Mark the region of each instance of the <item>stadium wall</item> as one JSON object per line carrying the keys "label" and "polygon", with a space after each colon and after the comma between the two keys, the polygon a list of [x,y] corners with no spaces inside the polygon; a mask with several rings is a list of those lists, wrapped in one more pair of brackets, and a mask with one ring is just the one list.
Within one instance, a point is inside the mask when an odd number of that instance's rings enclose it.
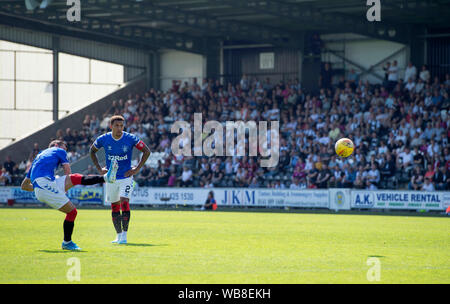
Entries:
{"label": "stadium wall", "polygon": [[129,93],[143,92],[146,90],[147,80],[144,76],[129,83],[122,88],[112,93],[84,108],[30,135],[11,144],[0,151],[0,160],[4,160],[6,156],[11,155],[13,160],[19,164],[22,160],[27,159],[33,147],[33,143],[38,143],[41,149],[47,147],[50,139],[55,137],[58,129],[74,128],[76,129],[83,124],[82,123],[86,115],[96,114],[99,116],[107,111],[113,100],[117,100],[123,98],[127,98]]}
{"label": "stadium wall", "polygon": [[429,66],[434,75],[439,77],[444,80],[446,74],[450,73],[450,33],[444,34],[430,34],[431,37],[427,38],[427,47],[426,62]]}
{"label": "stadium wall", "polygon": [[[270,47],[266,46],[225,46],[223,49],[223,77],[226,82],[238,83],[244,73],[250,78],[256,77],[262,83],[266,78],[270,78],[272,84],[283,80],[286,82],[296,78],[301,79],[301,74],[302,54],[298,49]],[[273,58],[273,64],[271,61]]]}
{"label": "stadium wall", "polygon": [[182,85],[185,81],[192,83],[192,78],[197,78],[197,82],[200,86],[203,78],[206,77],[206,65],[203,56],[191,53],[165,49],[160,51],[160,85],[162,90],[165,91],[172,87],[172,80],[178,80],[182,81]]}
{"label": "stadium wall", "polygon": [[380,77],[377,77],[370,73],[363,73],[362,79],[374,83],[381,83],[384,75],[383,67],[387,61],[397,60],[398,64],[400,77],[403,78],[405,69],[410,57],[410,49],[406,45],[389,41],[376,39],[354,34],[334,34],[332,35],[323,35],[321,36],[326,48],[332,50],[337,54],[345,57],[347,61],[329,52],[324,52],[322,56],[322,61],[327,61],[332,63],[332,69],[344,69],[347,74],[352,67],[359,75],[364,71],[360,68],[367,70],[372,69],[371,71]]}

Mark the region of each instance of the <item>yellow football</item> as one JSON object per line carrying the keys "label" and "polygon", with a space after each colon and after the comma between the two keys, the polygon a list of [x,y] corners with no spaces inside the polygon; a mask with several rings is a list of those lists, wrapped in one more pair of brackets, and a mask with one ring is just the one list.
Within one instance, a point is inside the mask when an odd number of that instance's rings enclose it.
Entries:
{"label": "yellow football", "polygon": [[338,156],[343,157],[348,157],[353,153],[354,149],[354,146],[353,141],[347,138],[342,138],[338,140],[335,145],[335,151]]}

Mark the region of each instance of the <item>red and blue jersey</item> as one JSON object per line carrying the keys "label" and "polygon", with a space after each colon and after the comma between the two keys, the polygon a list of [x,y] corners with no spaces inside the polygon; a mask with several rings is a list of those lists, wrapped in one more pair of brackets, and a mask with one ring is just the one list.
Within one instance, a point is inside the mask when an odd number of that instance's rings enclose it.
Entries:
{"label": "red and blue jersey", "polygon": [[67,152],[63,149],[57,147],[53,147],[44,150],[39,153],[34,160],[29,171],[28,172],[26,177],[30,179],[32,183],[39,177],[44,177],[54,181],[55,177],[54,174],[59,165],[64,164],[69,162],[67,158]]}
{"label": "red and blue jersey", "polygon": [[131,161],[132,157],[133,147],[135,147],[140,150],[143,148],[143,144],[138,137],[132,134],[127,132],[123,132],[121,139],[116,139],[112,137],[112,132],[109,132],[100,136],[95,140],[94,145],[97,149],[104,148],[106,159],[106,168],[109,168],[112,160],[116,159],[119,165],[116,177],[116,179],[122,179],[126,178],[124,175],[127,171],[131,169]]}

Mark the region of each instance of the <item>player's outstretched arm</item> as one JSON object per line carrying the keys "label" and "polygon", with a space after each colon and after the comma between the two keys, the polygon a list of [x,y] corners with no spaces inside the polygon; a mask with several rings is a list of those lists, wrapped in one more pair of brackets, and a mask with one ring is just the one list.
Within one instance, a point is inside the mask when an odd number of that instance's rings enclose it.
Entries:
{"label": "player's outstretched arm", "polygon": [[32,184],[30,179],[26,177],[22,182],[21,184],[21,188],[22,190],[31,192],[35,189],[34,188]]}
{"label": "player's outstretched arm", "polygon": [[147,145],[144,142],[144,145],[141,151],[143,152],[143,155],[141,159],[140,166],[141,167],[143,166],[149,157],[151,153]]}
{"label": "player's outstretched arm", "polygon": [[90,148],[90,156],[92,161],[94,165],[97,169],[100,174],[106,174],[107,172],[106,168],[102,168],[99,164],[98,157],[97,159],[96,152],[99,150],[92,144]]}
{"label": "player's outstretched arm", "polygon": [[144,165],[150,155],[150,151],[147,145],[142,141],[140,141],[135,147],[143,153],[143,154],[139,163],[137,167],[131,169],[125,173],[125,177],[128,177],[137,174]]}
{"label": "player's outstretched arm", "polygon": [[71,169],[70,164],[66,163],[64,164],[62,164],[63,169],[64,173],[64,175],[70,175],[71,173]]}

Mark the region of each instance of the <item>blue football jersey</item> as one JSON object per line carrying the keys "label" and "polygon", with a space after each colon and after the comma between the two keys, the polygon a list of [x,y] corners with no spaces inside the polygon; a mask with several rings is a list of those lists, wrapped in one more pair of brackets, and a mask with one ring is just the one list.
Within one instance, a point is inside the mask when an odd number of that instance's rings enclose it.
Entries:
{"label": "blue football jersey", "polygon": [[119,165],[116,177],[116,179],[122,179],[126,178],[124,175],[127,171],[131,169],[131,161],[132,157],[133,147],[140,142],[140,139],[136,136],[127,132],[123,132],[123,134],[121,138],[117,140],[113,138],[112,133],[113,132],[109,132],[100,136],[95,140],[94,145],[97,149],[104,148],[106,159],[106,168],[109,168],[112,160],[115,159],[117,160]]}
{"label": "blue football jersey", "polygon": [[60,164],[69,163],[67,156],[67,152],[63,149],[57,147],[53,147],[44,150],[39,153],[34,160],[30,169],[27,174],[27,178],[30,178],[32,183],[34,182],[36,178],[43,177],[49,178],[51,180],[55,180],[54,173]]}

